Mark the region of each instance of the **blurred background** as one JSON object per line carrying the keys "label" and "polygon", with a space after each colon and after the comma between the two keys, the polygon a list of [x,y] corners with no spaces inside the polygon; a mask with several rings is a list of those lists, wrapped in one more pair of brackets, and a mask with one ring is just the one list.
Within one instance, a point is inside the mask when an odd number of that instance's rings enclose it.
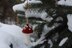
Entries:
{"label": "blurred background", "polygon": [[12,8],[13,6],[13,5],[23,2],[20,0],[0,0],[0,22],[11,24],[17,24],[18,20],[17,22],[17,16],[14,12]]}

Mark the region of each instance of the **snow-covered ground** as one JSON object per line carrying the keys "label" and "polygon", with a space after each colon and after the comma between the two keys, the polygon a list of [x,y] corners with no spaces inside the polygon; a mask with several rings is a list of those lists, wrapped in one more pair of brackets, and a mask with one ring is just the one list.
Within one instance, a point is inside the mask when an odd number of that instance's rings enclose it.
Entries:
{"label": "snow-covered ground", "polygon": [[[0,46],[1,48],[5,48],[7,47],[3,47],[7,45],[8,46],[12,43],[13,44],[13,48],[17,48],[23,46],[24,42],[23,44],[24,37],[22,36],[24,36],[21,31],[22,30],[19,26],[13,25],[9,25],[1,23],[0,24],[0,40],[1,38],[0,42],[3,44],[0,44]],[[20,44],[21,44],[21,45],[20,46]],[[10,47],[9,46],[9,48],[10,48]]]}
{"label": "snow-covered ground", "polygon": [[11,48],[8,46],[12,43],[13,44],[13,48],[29,48],[36,45],[44,42],[43,39],[45,38],[43,36],[38,40],[35,42],[31,42],[30,39],[30,35],[32,34],[26,34],[22,33],[22,28],[16,25],[11,25],[0,23],[0,48]]}

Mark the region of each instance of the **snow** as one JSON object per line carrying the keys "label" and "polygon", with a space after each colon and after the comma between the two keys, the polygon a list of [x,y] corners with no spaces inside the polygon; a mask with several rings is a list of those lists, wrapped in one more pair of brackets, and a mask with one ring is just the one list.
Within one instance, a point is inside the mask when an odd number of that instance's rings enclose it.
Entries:
{"label": "snow", "polygon": [[3,43],[0,43],[0,48],[10,48],[7,44]]}
{"label": "snow", "polygon": [[[7,45],[8,46],[12,43],[13,44],[13,48],[18,48],[22,46],[22,48],[24,48],[24,40],[23,42],[24,38],[23,36],[24,36],[21,31],[22,29],[19,27],[15,25],[9,25],[1,23],[0,22],[1,27],[0,25],[0,43],[1,41],[0,46],[0,47],[4,48],[2,47]],[[1,44],[1,43],[2,43],[3,44]],[[6,48],[6,47],[5,46],[5,48]]]}
{"label": "snow", "polygon": [[29,48],[36,45],[43,43],[45,40],[42,40],[45,38],[43,36],[35,42],[31,42],[30,39],[30,35],[32,34],[26,34],[22,33],[22,28],[16,25],[11,25],[0,23],[0,47],[3,48],[11,48],[8,46],[12,43],[13,44],[13,48]]}
{"label": "snow", "polygon": [[41,44],[45,41],[47,40],[42,40],[46,37],[43,36],[35,42],[31,43],[32,46],[37,46],[35,45]]}
{"label": "snow", "polygon": [[68,6],[72,6],[72,0],[65,0],[67,1],[63,0],[61,0],[56,3],[59,5],[63,5]]}
{"label": "snow", "polygon": [[24,16],[26,15],[18,14],[16,15],[19,16]]}
{"label": "snow", "polygon": [[[1,37],[0,41],[5,44],[7,44],[8,47],[11,43],[13,44],[13,48],[28,48],[28,47],[30,47],[25,45],[29,42],[27,41],[31,41],[26,39],[30,39],[28,37],[30,36],[27,35],[22,33],[22,28],[18,26],[14,25],[9,25],[0,23],[1,27],[0,28],[0,39]],[[3,44],[0,44],[0,46],[1,45]],[[2,37],[3,37],[3,38],[2,39]],[[1,46],[1,47],[2,47],[3,46]],[[25,46],[26,46],[26,47],[25,47]]]}
{"label": "snow", "polygon": [[20,0],[23,2],[25,0]]}
{"label": "snow", "polygon": [[11,39],[12,36],[7,33],[1,32],[0,30],[0,48],[10,48],[9,45],[10,45],[12,41],[11,42],[12,38]]}
{"label": "snow", "polygon": [[14,8],[12,8],[14,12],[19,11],[25,11],[24,7],[24,3],[20,3],[22,4],[17,4],[12,7]]}
{"label": "snow", "polygon": [[54,45],[53,44],[51,40],[49,38],[48,43],[49,45],[50,43],[50,48]]}
{"label": "snow", "polygon": [[16,12],[17,11],[24,11],[25,13],[25,15],[17,14],[19,16],[25,16],[29,18],[30,17],[40,18],[44,20],[49,21],[53,20],[53,18],[45,18],[49,15],[44,11],[46,10],[44,10],[40,12],[39,13],[40,8],[33,9],[25,10],[23,6],[25,5],[22,3],[20,4],[18,4],[13,6],[13,10]]}
{"label": "snow", "polygon": [[37,3],[42,4],[42,2],[38,0],[26,0],[25,3],[27,4],[28,1],[28,4],[39,4]]}
{"label": "snow", "polygon": [[68,20],[67,25],[68,25],[68,29],[72,32],[72,14],[68,14],[67,17]]}
{"label": "snow", "polygon": [[46,25],[45,24],[41,35],[41,36],[45,36],[50,30],[54,29],[54,27],[49,27]]}
{"label": "snow", "polygon": [[[44,10],[40,12],[38,12],[40,10],[40,8],[36,8],[36,9],[25,10],[23,7],[19,7],[22,6],[22,4],[18,4],[18,5],[13,6],[13,10],[16,11],[18,10],[19,11],[20,10],[20,11],[24,11],[25,12],[25,15],[17,14],[18,16],[25,16],[29,18],[30,17],[40,18],[44,20],[49,21],[49,22],[54,19],[50,17],[51,18],[47,17],[49,15]],[[24,5],[24,4],[23,4]]]}
{"label": "snow", "polygon": [[[26,6],[27,2],[26,0],[24,3],[14,5],[13,8],[14,12],[18,11],[22,11],[26,13],[25,14],[26,17],[33,17],[40,18],[47,21],[50,21],[54,18],[46,18],[48,15],[45,10],[40,11],[39,12],[40,8],[32,8],[28,10],[27,8],[27,11],[24,7]],[[32,1],[28,0],[28,3],[36,3],[37,4],[41,2],[42,1],[34,0],[30,0]],[[24,16],[25,15],[18,14],[16,15],[20,16]]]}
{"label": "snow", "polygon": [[43,2],[36,0],[38,1],[34,0],[29,1],[31,0],[27,0],[23,3],[22,3],[14,5],[12,9],[13,9],[15,13],[17,10],[20,11],[25,11],[25,10],[24,6],[25,8],[28,2],[28,4],[34,3],[35,4],[41,3]]}
{"label": "snow", "polygon": [[[19,16],[24,16],[28,18],[30,17],[41,18],[42,19],[50,22],[50,21],[54,19],[51,17],[47,17],[48,15],[46,11],[44,10],[40,11],[39,12],[40,8],[35,8],[27,9],[27,10],[23,7],[26,7],[27,1],[27,0],[23,3],[19,4],[13,6],[13,8],[14,12],[18,11],[22,11],[25,12],[25,15],[20,14],[16,14]],[[32,1],[28,0],[28,3],[37,3],[35,4],[41,3],[41,1],[35,0],[30,0]]]}
{"label": "snow", "polygon": [[68,37],[64,37],[66,38],[63,38],[59,44],[59,46],[62,46],[68,39]]}
{"label": "snow", "polygon": [[40,18],[44,20],[46,20],[47,13],[45,11],[39,12],[37,11],[40,9],[35,9],[37,10],[27,10],[25,13],[27,18],[28,17],[33,17]]}

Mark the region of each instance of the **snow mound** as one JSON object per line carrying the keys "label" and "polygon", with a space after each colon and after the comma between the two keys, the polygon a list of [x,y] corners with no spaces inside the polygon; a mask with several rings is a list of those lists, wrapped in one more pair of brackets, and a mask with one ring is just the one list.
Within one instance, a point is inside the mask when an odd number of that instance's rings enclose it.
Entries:
{"label": "snow mound", "polygon": [[35,46],[44,42],[45,40],[42,39],[46,38],[42,36],[40,39],[35,42],[31,42],[30,39],[30,35],[32,34],[26,34],[22,33],[22,28],[16,25],[11,25],[0,23],[0,48],[10,48],[9,45],[12,44],[13,44],[13,48],[29,48],[33,46]]}
{"label": "snow mound", "polygon": [[[22,28],[18,26],[14,25],[11,25],[0,23],[0,27],[1,25],[0,30],[0,47],[3,48],[11,48],[8,46],[12,43],[13,44],[13,48],[28,48],[25,44],[24,42],[25,42],[26,37],[22,32]],[[25,46],[26,46],[27,47],[25,47]]]}
{"label": "snow mound", "polygon": [[9,34],[4,32],[3,31],[2,33],[0,29],[0,48],[11,48],[9,46],[12,42],[13,38],[14,37]]}

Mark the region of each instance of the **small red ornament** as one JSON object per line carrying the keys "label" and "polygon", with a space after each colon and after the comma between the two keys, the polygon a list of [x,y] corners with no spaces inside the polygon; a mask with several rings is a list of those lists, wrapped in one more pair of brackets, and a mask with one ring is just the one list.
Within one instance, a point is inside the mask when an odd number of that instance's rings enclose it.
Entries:
{"label": "small red ornament", "polygon": [[26,24],[22,31],[24,33],[28,34],[33,33],[33,31],[31,27],[28,25],[30,24]]}

